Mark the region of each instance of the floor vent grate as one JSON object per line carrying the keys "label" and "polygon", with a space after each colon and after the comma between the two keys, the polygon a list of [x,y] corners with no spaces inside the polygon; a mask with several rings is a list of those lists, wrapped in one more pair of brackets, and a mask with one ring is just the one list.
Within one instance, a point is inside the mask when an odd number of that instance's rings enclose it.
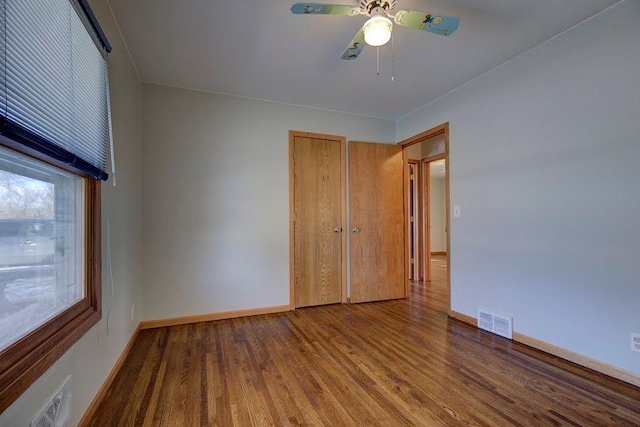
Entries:
{"label": "floor vent grate", "polygon": [[61,427],[65,426],[69,416],[71,394],[70,383],[70,375],[49,401],[34,418],[30,421],[30,427]]}
{"label": "floor vent grate", "polygon": [[512,318],[496,314],[485,310],[479,309],[477,319],[479,328],[507,338],[512,339]]}

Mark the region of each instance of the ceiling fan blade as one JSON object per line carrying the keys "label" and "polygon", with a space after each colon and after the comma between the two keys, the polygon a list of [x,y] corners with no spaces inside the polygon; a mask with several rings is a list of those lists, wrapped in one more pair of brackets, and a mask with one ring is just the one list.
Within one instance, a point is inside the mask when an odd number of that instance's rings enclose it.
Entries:
{"label": "ceiling fan blade", "polygon": [[458,18],[424,12],[407,10],[398,10],[395,15],[395,21],[398,25],[430,32],[441,35],[447,36],[454,32],[458,27],[460,19]]}
{"label": "ceiling fan blade", "polygon": [[315,3],[294,3],[290,9],[293,14],[317,14],[340,15],[347,15],[352,16],[360,14],[360,10],[358,6]]}
{"label": "ceiling fan blade", "polygon": [[365,45],[364,34],[363,29],[360,29],[343,53],[341,57],[344,60],[352,60],[357,58],[361,52]]}

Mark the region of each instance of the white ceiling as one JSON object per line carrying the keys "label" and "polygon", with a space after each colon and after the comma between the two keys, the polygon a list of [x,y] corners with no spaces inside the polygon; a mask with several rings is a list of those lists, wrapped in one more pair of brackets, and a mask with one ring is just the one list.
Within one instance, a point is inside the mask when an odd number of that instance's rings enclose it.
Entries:
{"label": "white ceiling", "polygon": [[[461,18],[460,26],[453,35],[446,37],[394,25],[395,55],[395,81],[391,81],[391,43],[380,49],[380,76],[376,75],[376,48],[366,47],[358,59],[347,62],[339,58],[367,17],[293,15],[289,9],[295,0],[108,0],[127,44],[141,81],[314,107],[395,120],[443,94],[615,4],[619,0],[397,0],[397,9],[408,9],[433,12]],[[342,4],[357,4],[356,0],[337,0]]]}

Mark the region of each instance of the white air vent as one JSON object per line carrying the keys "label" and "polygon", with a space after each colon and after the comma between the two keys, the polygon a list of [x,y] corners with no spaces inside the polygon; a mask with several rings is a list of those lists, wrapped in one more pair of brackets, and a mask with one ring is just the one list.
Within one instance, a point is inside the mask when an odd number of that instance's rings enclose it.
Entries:
{"label": "white air vent", "polygon": [[34,417],[30,423],[30,427],[61,427],[65,426],[69,416],[71,394],[70,383],[71,376],[68,376],[61,387],[56,392],[45,406],[43,407],[38,415]]}
{"label": "white air vent", "polygon": [[512,318],[500,315],[484,310],[478,309],[478,327],[482,329],[510,339],[512,339]]}

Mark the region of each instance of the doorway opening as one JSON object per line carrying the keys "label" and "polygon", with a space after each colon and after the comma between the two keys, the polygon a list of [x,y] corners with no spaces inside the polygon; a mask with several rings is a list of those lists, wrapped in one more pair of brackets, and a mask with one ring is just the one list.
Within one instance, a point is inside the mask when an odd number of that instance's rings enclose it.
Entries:
{"label": "doorway opening", "polygon": [[445,312],[450,312],[450,260],[451,256],[449,232],[450,228],[449,207],[449,135],[448,122],[400,142],[403,148],[403,156],[405,168],[404,190],[405,198],[405,243],[406,247],[405,274],[406,293],[409,297],[424,301],[429,307]]}

